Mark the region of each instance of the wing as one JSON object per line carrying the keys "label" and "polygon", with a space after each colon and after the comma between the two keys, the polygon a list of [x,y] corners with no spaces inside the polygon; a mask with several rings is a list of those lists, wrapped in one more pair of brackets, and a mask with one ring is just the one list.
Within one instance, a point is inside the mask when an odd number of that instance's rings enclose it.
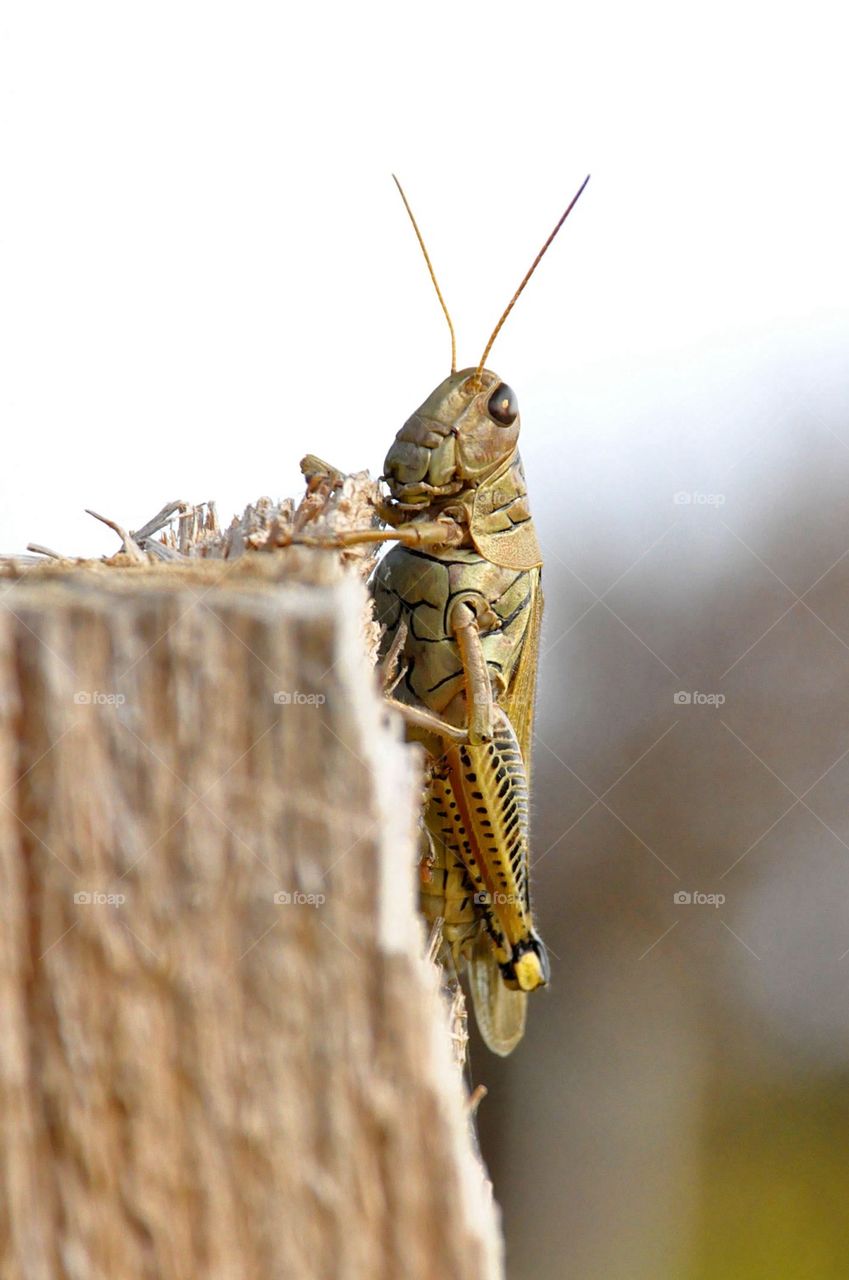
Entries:
{"label": "wing", "polygon": [[511,990],[503,982],[491,944],[486,934],[481,932],[476,940],[473,951],[468,960],[469,983],[478,1027],[485,1043],[492,1052],[500,1056],[508,1056],[524,1035],[527,1007],[527,993],[520,990]]}
{"label": "wing", "polygon": [[521,653],[509,687],[502,700],[502,704],[515,731],[523,759],[529,787],[531,775],[531,762],[536,682],[543,604],[540,569],[535,569],[531,576],[531,595],[528,624]]}

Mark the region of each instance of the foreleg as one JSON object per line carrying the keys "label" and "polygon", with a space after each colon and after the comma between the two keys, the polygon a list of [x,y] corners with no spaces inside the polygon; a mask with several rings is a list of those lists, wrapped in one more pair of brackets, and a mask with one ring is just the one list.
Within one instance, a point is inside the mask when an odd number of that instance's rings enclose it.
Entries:
{"label": "foreleg", "polygon": [[293,532],[284,544],[329,549],[339,549],[368,543],[395,542],[409,547],[434,549],[455,547],[460,545],[465,535],[462,526],[452,520],[411,522],[396,529],[385,528],[379,529],[374,528],[346,530],[324,535],[313,535]]}

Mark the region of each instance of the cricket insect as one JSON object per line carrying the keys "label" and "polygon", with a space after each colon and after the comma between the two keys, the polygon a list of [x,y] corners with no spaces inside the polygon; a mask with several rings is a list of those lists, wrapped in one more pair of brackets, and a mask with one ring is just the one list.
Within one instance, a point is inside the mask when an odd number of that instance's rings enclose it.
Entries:
{"label": "cricket insect", "polygon": [[524,474],[517,447],[520,419],[516,394],[485,362],[508,315],[590,178],[586,179],[550,234],[498,322],[476,367],[456,370],[456,335],[425,245],[403,190],[395,178],[451,332],[452,370],[399,430],[386,458],[383,477],[391,495],[378,510],[388,529],[341,533],[337,545],[386,540],[398,542],[375,568],[370,585],[383,633],[380,654],[386,692],[405,717],[408,737],[425,745],[428,761],[423,818],[420,901],[428,922],[441,921],[443,958],[458,973],[466,965],[477,1022],[486,1045],[498,1055],[509,1055],[524,1034],[527,994],[548,982],[549,968],[545,948],[534,927],[529,887],[529,791],[536,669],[543,600],[540,583],[542,559],[530,512]]}

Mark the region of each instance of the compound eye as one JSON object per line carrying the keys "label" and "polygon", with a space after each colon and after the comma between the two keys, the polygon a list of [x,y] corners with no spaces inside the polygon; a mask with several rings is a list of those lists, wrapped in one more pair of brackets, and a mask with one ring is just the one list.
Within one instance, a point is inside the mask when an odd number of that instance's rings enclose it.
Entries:
{"label": "compound eye", "polygon": [[488,413],[495,421],[504,426],[511,426],[518,415],[518,404],[515,392],[506,384],[502,383],[497,386],[488,403]]}

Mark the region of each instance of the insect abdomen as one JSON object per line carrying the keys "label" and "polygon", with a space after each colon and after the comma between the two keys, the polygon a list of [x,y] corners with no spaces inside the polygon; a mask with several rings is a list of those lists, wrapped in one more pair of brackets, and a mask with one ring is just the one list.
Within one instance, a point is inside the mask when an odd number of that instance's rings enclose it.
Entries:
{"label": "insect abdomen", "polygon": [[463,859],[463,842],[467,838],[446,772],[434,768],[429,779],[425,818],[432,855],[422,863],[421,905],[426,918],[432,923],[438,918],[443,921],[443,937],[452,944],[465,941],[478,931],[480,917],[475,908],[474,893]]}

